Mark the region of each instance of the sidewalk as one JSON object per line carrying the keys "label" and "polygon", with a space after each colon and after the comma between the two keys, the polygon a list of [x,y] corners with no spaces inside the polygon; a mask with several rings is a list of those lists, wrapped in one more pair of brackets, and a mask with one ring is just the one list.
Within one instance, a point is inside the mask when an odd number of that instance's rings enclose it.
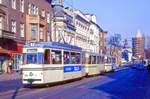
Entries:
{"label": "sidewalk", "polygon": [[0,81],[7,80],[12,80],[21,79],[22,78],[22,74],[21,74],[18,72],[14,72],[10,74],[7,74],[3,73],[5,74],[0,74]]}

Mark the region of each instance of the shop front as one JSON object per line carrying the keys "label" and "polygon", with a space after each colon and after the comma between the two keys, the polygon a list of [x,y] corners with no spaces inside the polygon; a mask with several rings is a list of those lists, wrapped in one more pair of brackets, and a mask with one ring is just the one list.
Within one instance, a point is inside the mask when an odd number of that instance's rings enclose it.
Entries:
{"label": "shop front", "polygon": [[0,49],[0,71],[1,73],[6,71],[5,68],[6,67],[5,64],[6,66],[5,62],[9,60],[13,61],[12,62],[12,67],[10,68],[14,71],[16,71],[20,70],[20,65],[22,61],[22,55],[23,45],[17,44],[13,42],[9,43],[11,42],[7,43],[9,42],[5,43],[2,44],[1,42],[0,46],[1,44]]}

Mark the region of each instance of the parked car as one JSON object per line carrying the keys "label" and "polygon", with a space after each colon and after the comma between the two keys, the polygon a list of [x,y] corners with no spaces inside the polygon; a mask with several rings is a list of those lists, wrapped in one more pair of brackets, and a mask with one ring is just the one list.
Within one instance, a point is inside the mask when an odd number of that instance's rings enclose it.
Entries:
{"label": "parked car", "polygon": [[144,64],[138,63],[140,64],[134,64],[137,66],[135,68],[138,70],[144,70]]}

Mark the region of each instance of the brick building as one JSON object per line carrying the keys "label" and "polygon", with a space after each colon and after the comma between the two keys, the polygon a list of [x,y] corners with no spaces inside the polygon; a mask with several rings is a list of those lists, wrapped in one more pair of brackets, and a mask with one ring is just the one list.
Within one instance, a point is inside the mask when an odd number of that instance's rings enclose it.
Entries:
{"label": "brick building", "polygon": [[145,57],[144,49],[145,47],[145,39],[142,35],[140,31],[139,31],[135,34],[137,35],[133,38],[132,39],[132,45],[133,59],[137,60],[146,58]]}
{"label": "brick building", "polygon": [[22,56],[22,50],[23,46],[26,42],[39,41],[50,41],[51,39],[51,16],[52,16],[51,3],[52,0],[0,0],[0,70],[2,69],[2,65],[4,61],[11,57],[14,60],[13,69],[19,69],[19,62]]}

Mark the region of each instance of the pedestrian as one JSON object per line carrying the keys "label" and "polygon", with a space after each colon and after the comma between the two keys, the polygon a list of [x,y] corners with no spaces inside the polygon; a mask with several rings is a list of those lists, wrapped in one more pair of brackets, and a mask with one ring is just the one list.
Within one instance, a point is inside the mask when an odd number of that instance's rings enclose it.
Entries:
{"label": "pedestrian", "polygon": [[12,66],[13,62],[12,59],[9,59],[8,62],[8,73],[12,73]]}
{"label": "pedestrian", "polygon": [[4,70],[4,73],[8,73],[8,60],[7,59],[5,60],[4,61],[2,65]]}

